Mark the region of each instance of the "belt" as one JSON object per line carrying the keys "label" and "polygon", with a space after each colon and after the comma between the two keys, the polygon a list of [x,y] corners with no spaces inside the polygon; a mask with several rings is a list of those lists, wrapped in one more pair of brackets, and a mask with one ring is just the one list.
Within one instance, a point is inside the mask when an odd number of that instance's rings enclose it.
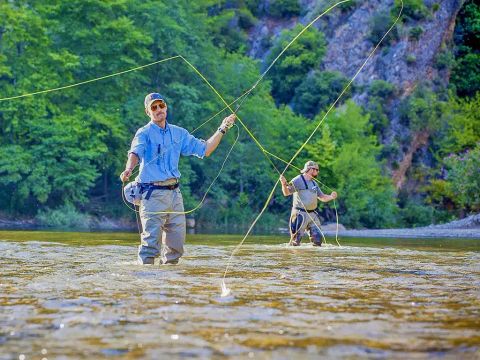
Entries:
{"label": "belt", "polygon": [[169,190],[173,190],[179,187],[179,183],[165,185],[156,183],[146,183],[142,185],[146,187],[154,187],[154,189],[159,189],[164,190],[168,189]]}
{"label": "belt", "polygon": [[169,185],[155,185],[155,183],[143,183],[142,186],[142,193],[146,191],[147,193],[145,197],[145,201],[149,199],[154,189],[155,190],[173,190],[179,187],[179,183],[177,181],[177,183]]}
{"label": "belt", "polygon": [[164,186],[168,186],[178,184],[178,179],[174,178],[171,178],[164,181],[157,181],[148,183],[149,185]]}
{"label": "belt", "polygon": [[303,208],[297,207],[295,207],[296,210],[310,213],[313,213],[317,211],[317,209],[312,210],[308,210]]}

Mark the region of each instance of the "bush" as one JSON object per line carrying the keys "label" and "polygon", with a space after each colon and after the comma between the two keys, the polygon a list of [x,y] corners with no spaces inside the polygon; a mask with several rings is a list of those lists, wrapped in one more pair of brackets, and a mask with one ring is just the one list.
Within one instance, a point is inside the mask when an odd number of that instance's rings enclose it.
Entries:
{"label": "bush", "polygon": [[404,208],[400,209],[400,215],[403,226],[408,227],[418,227],[430,225],[434,222],[434,208],[413,202],[409,201]]}
{"label": "bush", "polygon": [[458,59],[456,64],[453,69],[452,74],[451,80],[452,84],[456,87],[458,95],[464,97],[473,97],[476,93],[480,91],[480,54],[470,53],[463,57]]}
{"label": "bush", "polygon": [[371,82],[371,83],[368,90],[369,95],[372,96],[379,97],[383,99],[386,99],[394,95],[395,91],[395,85],[383,80],[375,80]]}
{"label": "bush", "polygon": [[411,28],[409,32],[409,37],[411,40],[418,41],[420,37],[423,32],[423,28],[420,26],[416,26],[412,28]]}
{"label": "bush", "polygon": [[296,16],[300,15],[300,11],[301,9],[298,0],[275,0],[270,3],[269,12],[272,17],[281,18]]}
{"label": "bush", "polygon": [[329,116],[326,121],[329,125],[332,134],[331,138],[335,140],[336,150],[333,158],[332,169],[333,178],[331,180],[339,194],[339,203],[342,222],[351,227],[360,227],[365,226],[371,228],[388,227],[394,225],[396,212],[395,196],[393,186],[390,179],[382,175],[381,164],[376,160],[380,154],[381,148],[378,144],[375,136],[371,135],[371,128],[368,115],[364,114],[363,109],[349,100]]}
{"label": "bush", "polygon": [[408,54],[406,58],[406,61],[407,65],[413,65],[416,61],[416,56],[413,54]]}
{"label": "bush", "polygon": [[[302,83],[309,72],[320,64],[321,60],[325,53],[326,49],[326,42],[323,34],[314,28],[309,28],[288,49],[277,62],[272,72],[270,72],[272,80],[272,94],[277,102],[287,104],[291,102],[297,87]],[[295,36],[303,29],[302,25],[297,25],[295,28],[282,32],[272,48],[266,62],[267,64],[271,63]]]}
{"label": "bush", "polygon": [[[308,76],[296,90],[293,100],[293,108],[299,113],[307,117],[312,118],[322,110],[324,110],[334,102],[348,83],[348,79],[338,72],[327,72],[329,71],[319,72],[315,71],[311,76]],[[350,91],[347,91],[342,100],[348,98]]]}
{"label": "bush", "polygon": [[428,89],[427,87],[420,85],[410,96],[403,100],[400,106],[400,119],[402,123],[410,127],[410,130],[414,132],[423,131],[434,132],[440,128],[443,114],[445,110],[445,104],[438,100],[437,94]]}
{"label": "bush", "polygon": [[443,50],[438,53],[436,57],[434,66],[439,70],[448,69],[452,68],[455,64],[455,60],[453,55],[451,51],[445,50]]}
{"label": "bush", "polygon": [[78,212],[75,207],[71,204],[68,203],[56,209],[51,209],[41,210],[36,217],[37,220],[41,226],[65,229],[65,228],[82,229],[89,229],[91,220],[88,215]]}
{"label": "bush", "polygon": [[233,10],[229,10],[222,12],[218,15],[208,18],[208,25],[210,29],[212,42],[218,47],[224,49],[229,52],[240,52],[244,50],[247,37],[244,31],[238,31],[238,27],[234,26],[236,22],[240,21],[240,19],[236,17],[236,12]]}
{"label": "bush", "polygon": [[462,208],[467,208],[476,211],[480,211],[480,143],[478,143],[476,147],[459,155],[452,155],[443,160],[448,168],[447,181],[451,183],[455,193],[454,201]]}
{"label": "bush", "polygon": [[384,133],[388,128],[390,121],[388,117],[385,112],[384,105],[383,101],[378,98],[372,98],[369,102],[367,110],[370,116],[370,123],[372,127],[373,132],[379,137],[384,135]]}
{"label": "bush", "polygon": [[254,15],[258,17],[264,14],[265,13],[264,2],[261,0],[245,0],[245,4],[248,9]]}
{"label": "bush", "polygon": [[[382,12],[372,17],[371,24],[371,29],[369,39],[373,44],[377,44],[382,38],[390,27],[392,25],[393,21],[390,15],[386,12]],[[398,38],[398,30],[396,26],[384,39],[382,45],[384,46],[389,44]]]}
{"label": "bush", "polygon": [[[413,20],[420,20],[427,16],[428,11],[423,2],[423,0],[403,0],[403,7],[402,19]],[[395,0],[395,5],[391,12],[392,16],[396,17],[399,12],[402,5],[402,1],[398,0]]]}
{"label": "bush", "polygon": [[239,27],[245,30],[249,30],[250,29],[255,25],[256,21],[256,19],[248,9],[240,9],[238,13],[238,23]]}
{"label": "bush", "polygon": [[338,8],[340,8],[342,12],[346,12],[350,11],[355,8],[358,4],[356,0],[350,0],[350,1],[342,3],[343,4],[338,5]]}

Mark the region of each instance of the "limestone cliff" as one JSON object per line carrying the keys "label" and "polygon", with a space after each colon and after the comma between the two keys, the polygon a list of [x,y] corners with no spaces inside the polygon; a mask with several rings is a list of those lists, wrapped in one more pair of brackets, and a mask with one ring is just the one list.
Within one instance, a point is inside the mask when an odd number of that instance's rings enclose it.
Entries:
{"label": "limestone cliff", "polygon": [[[411,17],[398,22],[393,32],[394,36],[381,45],[355,80],[356,90],[353,99],[361,105],[366,105],[369,100],[366,90],[369,83],[375,80],[384,80],[396,86],[396,94],[389,104],[389,125],[380,141],[388,145],[395,141],[401,145],[401,149],[391,161],[400,164],[396,170],[391,170],[392,179],[398,190],[405,182],[405,176],[416,152],[422,148],[428,146],[428,133],[424,131],[418,135],[399,123],[398,107],[401,100],[412,92],[418,84],[430,81],[431,86],[447,86],[450,76],[448,68],[436,66],[438,55],[452,48],[452,38],[456,17],[465,0],[424,0],[425,13],[417,19]],[[326,54],[319,70],[339,71],[348,78],[352,78],[376,44],[372,36],[372,28],[374,23],[382,18],[386,19],[382,33],[386,32],[393,22],[394,0],[376,0],[356,1],[352,0],[348,7],[337,7],[316,22],[314,26],[324,33],[328,44]],[[274,19],[269,17],[267,11],[250,33],[251,45],[249,55],[264,60],[268,54],[270,41],[264,40],[274,38],[284,29],[292,28],[298,23],[307,24],[336,1],[327,1],[301,0],[301,16],[285,19]],[[270,1],[264,1],[264,7],[268,8]],[[417,36],[411,36],[416,30]]]}

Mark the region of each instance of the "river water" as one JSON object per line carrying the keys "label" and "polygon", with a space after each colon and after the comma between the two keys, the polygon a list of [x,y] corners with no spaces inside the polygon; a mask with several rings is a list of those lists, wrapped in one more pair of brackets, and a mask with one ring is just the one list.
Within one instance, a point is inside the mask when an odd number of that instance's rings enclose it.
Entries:
{"label": "river water", "polygon": [[185,254],[179,265],[142,266],[135,263],[138,234],[96,233],[0,232],[0,359],[94,359],[111,358],[128,359],[151,358],[238,359],[403,358],[480,358],[480,240],[341,239],[341,248],[332,239],[327,246],[319,248],[306,244],[298,248],[287,248],[286,237],[250,237],[234,258],[225,282],[232,292],[228,297],[221,297],[221,281],[228,257],[241,237],[220,235],[189,235]]}

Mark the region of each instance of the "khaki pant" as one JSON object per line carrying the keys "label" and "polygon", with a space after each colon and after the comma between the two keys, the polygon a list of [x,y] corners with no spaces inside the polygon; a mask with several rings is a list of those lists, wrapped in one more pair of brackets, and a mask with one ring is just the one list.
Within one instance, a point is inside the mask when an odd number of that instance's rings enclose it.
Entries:
{"label": "khaki pant", "polygon": [[306,212],[293,208],[290,219],[290,233],[291,237],[290,241],[290,245],[296,246],[300,245],[301,239],[305,232],[309,235],[310,241],[315,245],[320,246],[322,243],[322,238],[320,228],[321,223],[319,218],[316,212]]}
{"label": "khaki pant", "polygon": [[[143,231],[141,235],[141,244],[139,247],[138,258],[141,263],[145,263],[147,258],[152,258],[160,256],[162,263],[176,263],[184,252],[184,243],[186,235],[186,229],[185,214],[166,214],[157,212],[184,212],[183,199],[179,188],[172,190],[153,190],[149,199],[145,200],[146,192],[142,194],[142,198],[140,206],[140,215]],[[161,235],[161,246],[159,242]]]}

